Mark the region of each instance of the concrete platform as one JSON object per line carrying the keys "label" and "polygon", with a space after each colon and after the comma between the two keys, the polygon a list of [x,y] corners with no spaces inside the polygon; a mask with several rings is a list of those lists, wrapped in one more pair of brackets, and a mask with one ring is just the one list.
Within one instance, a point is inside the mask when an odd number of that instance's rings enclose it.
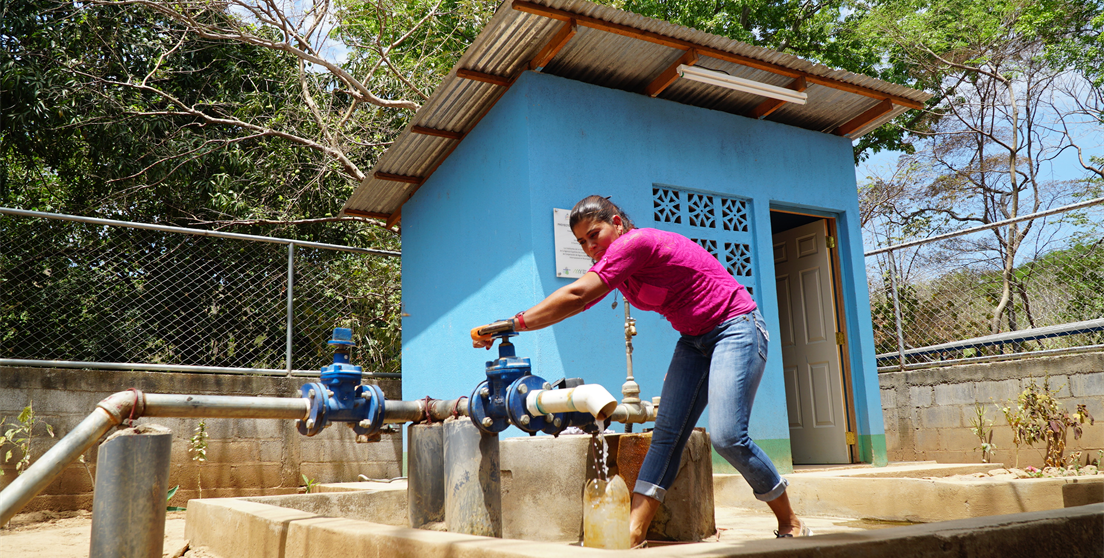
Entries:
{"label": "concrete platform", "polygon": [[1100,558],[1104,552],[1104,503],[1063,509],[872,530],[860,530],[795,539],[708,542],[665,546],[633,551],[610,551],[567,546],[562,544],[501,539],[419,530],[352,519],[327,517],[242,499],[191,500],[185,535],[194,547],[224,558],[265,558],[276,555],[286,558],[328,558],[342,555],[432,558],[558,558],[564,556],[642,556],[660,558],[692,556],[706,558],[762,556],[836,558],[926,558],[960,556],[979,558],[1055,557],[1070,558]]}
{"label": "concrete platform", "polygon": [[[738,475],[714,476],[717,534],[701,543],[653,543],[653,548],[633,551],[633,555],[723,557],[747,556],[888,557],[968,556],[982,558],[1104,556],[1104,476],[1046,479],[990,480],[959,477],[992,469],[997,465],[946,465],[930,463],[909,463],[880,468],[864,466],[803,467],[789,478],[791,499],[817,535],[806,539],[774,540],[775,520],[764,505],[752,498],[750,489]],[[406,528],[406,482],[343,483],[318,486],[318,494],[190,501],[185,535],[193,544],[223,558],[332,556],[336,552],[384,556],[474,558],[609,555],[620,552],[588,549],[561,543],[488,538]],[[894,527],[893,521],[932,522]]]}
{"label": "concrete platform", "polygon": [[[1052,478],[1033,478],[1012,480],[960,477],[999,468],[1000,464],[962,464],[906,463],[877,468],[865,466],[803,468],[786,477],[791,483],[788,492],[795,511],[801,516],[822,515],[924,523],[1027,512],[1051,510],[1104,502],[1104,475]],[[739,475],[719,475],[713,475],[716,506],[757,510],[763,506],[751,495],[751,489]]]}

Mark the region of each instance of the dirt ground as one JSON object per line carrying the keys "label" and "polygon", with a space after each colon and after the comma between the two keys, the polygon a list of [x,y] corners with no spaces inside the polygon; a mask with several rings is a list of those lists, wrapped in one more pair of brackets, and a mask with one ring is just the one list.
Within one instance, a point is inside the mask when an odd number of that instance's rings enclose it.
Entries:
{"label": "dirt ground", "polygon": [[[92,516],[90,511],[70,512],[36,512],[16,515],[9,524],[0,530],[0,556],[17,556],[21,558],[87,558],[89,554]],[[167,512],[164,557],[180,556],[179,552],[184,546],[185,512]],[[201,551],[191,550],[182,556],[190,558],[218,558]]]}

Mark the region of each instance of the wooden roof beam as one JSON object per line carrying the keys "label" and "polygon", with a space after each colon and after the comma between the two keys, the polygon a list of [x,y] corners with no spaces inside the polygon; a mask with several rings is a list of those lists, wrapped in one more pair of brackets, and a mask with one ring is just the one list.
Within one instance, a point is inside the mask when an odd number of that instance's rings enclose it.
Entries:
{"label": "wooden roof beam", "polygon": [[835,129],[833,133],[840,136],[845,136],[868,124],[872,121],[890,112],[893,108],[893,102],[887,98],[870,109]]}
{"label": "wooden roof beam", "polygon": [[[783,106],[786,101],[779,99],[766,99],[745,115],[752,118],[760,119],[764,118]],[[807,83],[803,75],[795,79],[789,84],[784,87],[795,91],[802,92],[807,89]]]}
{"label": "wooden roof beam", "polygon": [[390,216],[389,214],[376,212],[371,212],[353,209],[346,209],[342,211],[348,215],[359,217],[371,218],[386,221]]}
{"label": "wooden roof beam", "polygon": [[466,69],[458,69],[456,75],[460,78],[492,84],[507,87],[514,81],[509,78]]}
{"label": "wooden roof beam", "polygon": [[394,213],[390,216],[385,224],[386,228],[391,229],[397,225],[401,219],[401,212],[402,206],[398,207]]}
{"label": "wooden roof beam", "polygon": [[455,132],[447,130],[437,129],[416,125],[411,127],[410,131],[413,133],[457,140],[463,139],[464,134],[461,132]]}
{"label": "wooden roof beam", "polygon": [[649,85],[645,87],[644,93],[654,98],[672,84],[679,77],[678,72],[679,66],[683,65],[694,66],[698,61],[699,57],[696,49],[692,48],[684,52],[681,57],[655,78]]}
{"label": "wooden roof beam", "polygon": [[529,64],[529,69],[538,71],[548,64],[569,41],[577,33],[577,24],[576,20],[572,18],[567,21],[534,58]]}
{"label": "wooden roof beam", "polygon": [[425,181],[425,177],[407,176],[376,171],[373,175],[376,179],[420,185]]}
{"label": "wooden roof beam", "polygon": [[830,78],[812,75],[777,64],[771,63],[705,46],[695,44],[688,41],[654,32],[637,29],[627,25],[614,23],[556,8],[547,7],[524,0],[513,0],[512,9],[531,14],[564,21],[575,20],[578,25],[600,30],[681,50],[695,49],[702,55],[793,78],[805,77],[808,82],[877,99],[890,98],[893,103],[913,109],[923,108],[923,103]]}

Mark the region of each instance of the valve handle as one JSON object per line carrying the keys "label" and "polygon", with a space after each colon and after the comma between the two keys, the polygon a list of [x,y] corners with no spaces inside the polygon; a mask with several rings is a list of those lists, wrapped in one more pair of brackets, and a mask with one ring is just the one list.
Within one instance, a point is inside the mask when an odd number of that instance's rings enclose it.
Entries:
{"label": "valve handle", "polygon": [[489,335],[498,337],[503,333],[510,333],[515,334],[515,327],[513,319],[503,319],[477,329],[476,333],[480,336],[484,336]]}

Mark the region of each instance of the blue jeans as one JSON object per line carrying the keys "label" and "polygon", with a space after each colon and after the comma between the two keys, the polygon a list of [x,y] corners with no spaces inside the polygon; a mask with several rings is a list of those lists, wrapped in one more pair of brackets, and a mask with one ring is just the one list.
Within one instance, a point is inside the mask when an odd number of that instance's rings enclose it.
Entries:
{"label": "blue jeans", "polygon": [[697,421],[711,398],[709,421],[711,441],[716,451],[739,471],[760,501],[770,501],[782,495],[789,483],[779,475],[768,456],[748,437],[747,428],[754,397],[764,371],[768,348],[768,339],[762,315],[757,310],[724,322],[708,333],[698,336],[683,335],[677,344],[663,385],[659,412],[653,432],[650,448],[642,465],[634,491],[661,501],[677,475],[683,450]]}

